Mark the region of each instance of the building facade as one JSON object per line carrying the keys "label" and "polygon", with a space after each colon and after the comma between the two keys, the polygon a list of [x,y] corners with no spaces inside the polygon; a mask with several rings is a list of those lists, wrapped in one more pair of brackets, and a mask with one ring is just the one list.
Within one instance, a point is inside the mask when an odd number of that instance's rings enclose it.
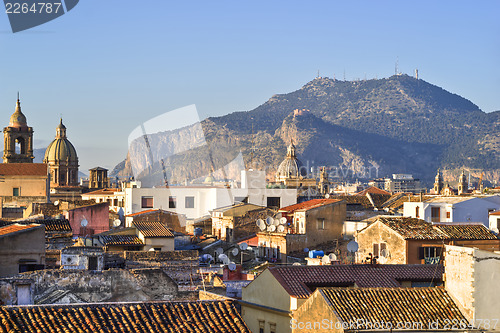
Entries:
{"label": "building facade", "polygon": [[69,140],[67,139],[66,132],[66,128],[62,122],[62,117],[59,124],[56,128],[56,137],[49,145],[46,150],[44,157],[43,162],[49,165],[50,169],[51,187],[60,187],[71,186],[75,187],[79,185],[78,176],[78,158],[76,150]]}
{"label": "building facade", "polygon": [[34,158],[33,151],[33,128],[27,125],[27,120],[23,112],[22,114],[19,97],[17,100],[15,112],[11,115],[9,125],[3,129],[4,137],[4,142],[3,163],[32,163]]}

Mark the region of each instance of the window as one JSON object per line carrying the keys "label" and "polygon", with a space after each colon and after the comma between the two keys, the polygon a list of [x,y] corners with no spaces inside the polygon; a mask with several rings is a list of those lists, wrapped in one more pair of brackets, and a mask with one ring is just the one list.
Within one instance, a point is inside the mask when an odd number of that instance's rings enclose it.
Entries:
{"label": "window", "polygon": [[273,323],[268,324],[270,325],[270,333],[276,333],[276,325],[277,324]]}
{"label": "window", "polygon": [[273,207],[280,208],[280,197],[267,197],[267,207]]}
{"label": "window", "polygon": [[434,222],[440,222],[440,207],[431,207],[431,221]]}
{"label": "window", "polygon": [[425,264],[438,264],[440,259],[442,248],[440,247],[420,247],[419,250],[419,259],[421,260],[423,259]]}
{"label": "window", "polygon": [[153,197],[148,196],[144,196],[142,197],[141,198],[141,207],[144,208],[153,208]]}
{"label": "window", "polygon": [[318,230],[322,230],[325,229],[325,219],[323,218],[318,218],[317,221],[317,228]]}
{"label": "window", "polygon": [[449,219],[451,218],[451,212],[447,211],[446,214],[446,218]]}
{"label": "window", "polygon": [[20,188],[13,188],[13,196],[19,196],[20,194]]}
{"label": "window", "polygon": [[113,199],[113,206],[118,206],[118,199],[114,198],[116,199]]}
{"label": "window", "polygon": [[174,196],[169,196],[169,208],[174,208],[175,210],[176,206],[176,197]]}
{"label": "window", "polygon": [[194,197],[192,196],[189,196],[185,197],[185,208],[194,208]]}
{"label": "window", "polygon": [[379,255],[382,257],[386,257],[387,256],[387,252],[386,243],[380,243],[379,246],[380,251]]}
{"label": "window", "polygon": [[418,218],[420,217],[419,212],[419,208],[421,208],[417,206],[415,209],[415,217]]}
{"label": "window", "polygon": [[379,256],[379,244],[373,244],[373,257],[378,256]]}
{"label": "window", "polygon": [[259,320],[259,333],[264,333],[265,325],[265,321],[261,320]]}

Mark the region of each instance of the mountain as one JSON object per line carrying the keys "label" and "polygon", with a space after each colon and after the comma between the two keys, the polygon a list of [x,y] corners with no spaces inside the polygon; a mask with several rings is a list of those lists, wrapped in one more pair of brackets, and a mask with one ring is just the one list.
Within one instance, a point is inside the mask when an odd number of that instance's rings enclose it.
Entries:
{"label": "mountain", "polygon": [[[183,145],[197,137],[193,126],[172,131],[162,132],[149,136],[153,159],[158,162],[163,158],[164,169],[172,183],[203,176],[235,159],[240,151],[247,167],[252,157],[252,139],[254,148],[253,160],[256,167],[265,168],[270,178],[285,154],[288,143],[293,139],[296,144],[300,160],[310,166],[328,165],[333,170],[341,170],[341,178],[375,178],[374,174],[361,172],[378,167],[378,176],[386,176],[392,173],[411,173],[428,183],[432,181],[437,168],[446,169],[445,177],[452,181],[458,169],[467,168],[476,177],[485,170],[484,180],[497,182],[500,174],[500,111],[486,114],[468,100],[429,83],[406,75],[397,75],[386,79],[358,81],[342,81],[325,78],[316,78],[294,92],[272,96],[268,101],[251,111],[232,113],[224,116],[209,118],[201,122],[206,144],[183,152],[161,156],[165,147]],[[129,151],[130,156],[145,169],[147,145],[141,144]],[[130,157],[126,158],[112,173],[123,176],[131,173]],[[143,176],[160,173],[150,169],[143,171]],[[236,176],[233,171],[226,171],[226,176]]]}

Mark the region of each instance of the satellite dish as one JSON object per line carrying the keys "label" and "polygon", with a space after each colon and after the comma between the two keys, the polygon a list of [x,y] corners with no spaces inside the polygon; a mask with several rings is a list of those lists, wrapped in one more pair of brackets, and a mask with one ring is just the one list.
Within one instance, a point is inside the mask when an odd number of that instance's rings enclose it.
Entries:
{"label": "satellite dish", "polygon": [[333,253],[329,254],[328,256],[330,260],[331,261],[335,261],[337,260],[337,256]]}
{"label": "satellite dish", "polygon": [[378,259],[378,263],[383,264],[385,264],[387,262],[387,258],[385,257],[379,257]]}
{"label": "satellite dish", "polygon": [[220,254],[218,257],[219,260],[222,261],[223,261],[228,258],[227,255],[224,254]]}
{"label": "satellite dish", "polygon": [[278,225],[277,228],[277,232],[282,233],[284,232],[285,228],[283,225]]}
{"label": "satellite dish", "polygon": [[232,251],[233,256],[236,256],[239,252],[238,248],[233,248]]}
{"label": "satellite dish", "polygon": [[379,259],[382,258],[387,258],[389,255],[389,251],[386,249],[382,249],[381,251],[380,249],[380,254]]}
{"label": "satellite dish", "polygon": [[287,219],[285,217],[281,217],[280,220],[280,224],[284,224],[283,225],[287,223]]}
{"label": "satellite dish", "polygon": [[496,234],[500,233],[499,232],[499,229],[497,228],[492,228],[491,230]]}
{"label": "satellite dish", "polygon": [[261,219],[259,219],[256,221],[256,225],[260,228],[264,223],[265,222]]}
{"label": "satellite dish", "polygon": [[279,224],[280,226],[280,219],[276,218],[275,220],[274,218],[273,225],[277,227]]}
{"label": "satellite dish", "polygon": [[80,223],[82,227],[86,227],[88,225],[88,221],[84,218],[85,219],[82,219]]}
{"label": "satellite dish", "polygon": [[59,204],[59,200],[56,200],[54,203],[55,206],[58,206]]}
{"label": "satellite dish", "polygon": [[156,250],[153,248],[151,248],[147,251],[149,252],[153,252]]}
{"label": "satellite dish", "polygon": [[245,249],[248,251],[252,251],[253,249],[253,248],[249,246]]}
{"label": "satellite dish", "polygon": [[266,220],[266,224],[269,226],[273,224],[274,223],[274,219],[271,217],[267,217]]}
{"label": "satellite dish", "polygon": [[233,262],[229,263],[228,266],[229,270],[234,271],[236,268],[236,264]]}
{"label": "satellite dish", "polygon": [[244,242],[245,243],[241,243],[239,246],[240,249],[244,251],[245,250],[248,248],[248,244]]}
{"label": "satellite dish", "polygon": [[347,245],[347,250],[350,252],[356,252],[358,250],[359,246],[357,242],[353,240],[354,241],[350,241]]}
{"label": "satellite dish", "polygon": [[325,194],[325,198],[328,199],[330,198],[330,194],[326,193],[328,194]]}
{"label": "satellite dish", "polygon": [[328,257],[330,256],[323,256],[322,259],[322,263],[325,264],[330,264],[331,262],[330,258]]}
{"label": "satellite dish", "polygon": [[227,258],[224,258],[223,263],[224,265],[228,265],[232,262],[228,259],[230,258],[225,257]]}
{"label": "satellite dish", "polygon": [[267,227],[267,231],[272,232],[274,232],[276,230],[276,226],[272,225],[270,225]]}
{"label": "satellite dish", "polygon": [[301,266],[302,264],[298,262],[296,262],[291,265],[295,266]]}
{"label": "satellite dish", "polygon": [[224,252],[222,248],[217,248],[215,251],[217,255],[220,255],[224,253],[222,252]]}
{"label": "satellite dish", "polygon": [[308,253],[309,251],[309,249],[308,248],[304,248],[304,252]]}
{"label": "satellite dish", "polygon": [[121,220],[117,219],[116,218],[113,222],[113,226],[115,227],[119,227],[121,224]]}

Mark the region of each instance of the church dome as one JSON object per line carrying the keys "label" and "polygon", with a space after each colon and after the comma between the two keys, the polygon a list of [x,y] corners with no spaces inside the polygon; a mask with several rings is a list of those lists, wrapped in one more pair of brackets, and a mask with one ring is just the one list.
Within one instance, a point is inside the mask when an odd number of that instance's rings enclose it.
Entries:
{"label": "church dome", "polygon": [[17,100],[15,112],[11,115],[9,123],[9,127],[27,127],[27,120],[25,115],[21,112],[20,101],[18,98]]}
{"label": "church dome", "polygon": [[297,158],[295,153],[296,149],[292,141],[287,150],[287,155],[283,161],[280,164],[277,171],[276,178],[279,181],[288,178],[298,178],[301,176],[305,176],[305,171],[302,167],[302,163]]}
{"label": "church dome", "polygon": [[44,163],[51,162],[66,161],[70,163],[78,164],[78,159],[77,155],[76,150],[69,140],[66,137],[66,127],[62,123],[62,118],[60,122],[56,129],[56,137],[49,145],[46,150],[44,158]]}

